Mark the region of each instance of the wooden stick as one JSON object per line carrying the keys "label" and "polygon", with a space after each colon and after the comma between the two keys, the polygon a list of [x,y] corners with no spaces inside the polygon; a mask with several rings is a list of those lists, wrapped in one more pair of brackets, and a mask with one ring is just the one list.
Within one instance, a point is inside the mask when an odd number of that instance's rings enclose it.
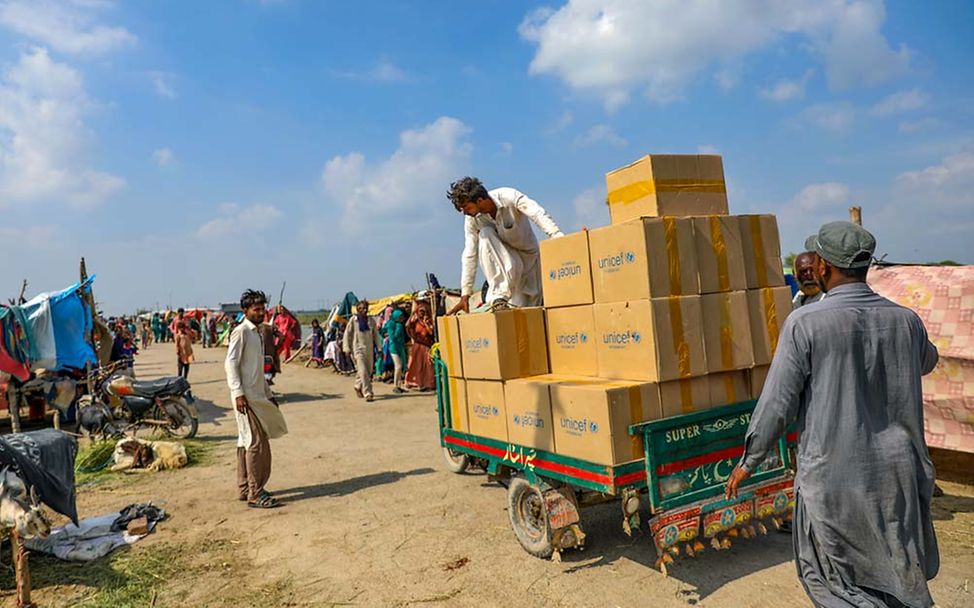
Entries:
{"label": "wooden stick", "polygon": [[303,345],[284,362],[285,364],[289,363],[294,359],[302,352],[303,352],[308,345],[308,342],[305,342]]}
{"label": "wooden stick", "polygon": [[14,554],[17,604],[17,608],[36,608],[36,604],[33,603],[30,598],[31,592],[31,587],[28,556],[28,552],[22,543],[16,528],[11,531],[12,549]]}

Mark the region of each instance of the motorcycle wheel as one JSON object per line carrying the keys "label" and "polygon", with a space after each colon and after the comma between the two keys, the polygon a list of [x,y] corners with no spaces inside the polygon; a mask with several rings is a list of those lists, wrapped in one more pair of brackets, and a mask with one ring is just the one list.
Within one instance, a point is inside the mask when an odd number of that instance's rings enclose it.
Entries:
{"label": "motorcycle wheel", "polygon": [[185,403],[181,400],[167,400],[162,406],[171,425],[162,428],[169,435],[181,439],[190,439],[194,437],[198,430],[198,419],[194,417]]}

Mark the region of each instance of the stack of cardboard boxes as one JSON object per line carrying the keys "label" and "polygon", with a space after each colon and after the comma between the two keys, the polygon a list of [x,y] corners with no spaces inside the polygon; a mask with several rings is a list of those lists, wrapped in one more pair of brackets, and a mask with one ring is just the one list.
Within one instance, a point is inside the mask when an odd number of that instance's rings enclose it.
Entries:
{"label": "stack of cardboard boxes", "polygon": [[465,432],[612,466],[643,456],[642,440],[628,435],[629,424],[706,409],[758,397],[782,323],[791,309],[790,289],[784,283],[776,219],[770,215],[729,216],[720,156],[652,155],[606,175],[611,225],[541,242],[541,260],[545,307],[443,318],[439,322],[441,353],[449,369],[453,427]]}

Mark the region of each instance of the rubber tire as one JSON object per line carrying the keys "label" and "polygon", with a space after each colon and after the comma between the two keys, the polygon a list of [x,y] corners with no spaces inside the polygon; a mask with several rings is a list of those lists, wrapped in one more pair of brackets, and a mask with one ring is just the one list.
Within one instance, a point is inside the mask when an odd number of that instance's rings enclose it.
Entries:
{"label": "rubber tire", "polygon": [[460,452],[456,452],[445,446],[443,448],[443,454],[448,470],[456,474],[464,474],[468,469],[470,465],[470,457],[468,454]]}
{"label": "rubber tire", "polygon": [[539,489],[529,483],[525,478],[516,477],[511,480],[508,490],[508,511],[511,525],[517,539],[524,550],[532,556],[544,559],[550,558],[554,551],[550,526],[546,514],[542,514],[543,518],[543,528],[539,529],[535,526],[528,523],[524,517],[524,509],[529,508],[525,502],[533,498],[539,502],[543,510],[543,497]]}
{"label": "rubber tire", "polygon": [[178,429],[164,428],[166,434],[181,439],[192,439],[197,434],[199,422],[197,418],[193,416],[185,403],[180,399],[172,399],[163,403],[162,407],[166,411],[168,417],[168,407],[172,407],[178,410],[184,421],[188,419],[188,424],[181,425]]}

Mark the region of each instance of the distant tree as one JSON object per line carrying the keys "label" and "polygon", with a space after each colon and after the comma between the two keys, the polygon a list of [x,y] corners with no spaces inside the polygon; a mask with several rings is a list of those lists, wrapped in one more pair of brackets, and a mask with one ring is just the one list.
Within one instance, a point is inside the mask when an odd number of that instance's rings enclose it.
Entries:
{"label": "distant tree", "polygon": [[932,266],[960,266],[964,265],[952,260],[943,260],[939,262],[931,262],[924,265]]}
{"label": "distant tree", "polygon": [[794,263],[796,258],[798,254],[793,252],[789,252],[783,259],[783,263],[785,272],[788,273],[794,274]]}

